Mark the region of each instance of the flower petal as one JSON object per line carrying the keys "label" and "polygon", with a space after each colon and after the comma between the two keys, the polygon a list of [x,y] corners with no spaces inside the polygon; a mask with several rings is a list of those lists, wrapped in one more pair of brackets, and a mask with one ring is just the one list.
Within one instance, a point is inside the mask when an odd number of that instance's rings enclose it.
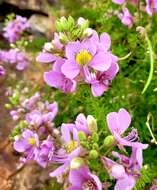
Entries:
{"label": "flower petal", "polygon": [[62,66],[61,70],[64,75],[68,78],[73,79],[79,74],[80,70],[80,66],[73,60],[67,60]]}
{"label": "flower petal", "polygon": [[50,53],[46,53],[42,52],[37,56],[36,60],[37,62],[50,63],[56,60],[57,60],[57,56],[54,55]]}
{"label": "flower petal", "polygon": [[94,97],[101,96],[106,90],[107,92],[108,87],[98,82],[99,83],[95,83],[91,85],[91,90]]}
{"label": "flower petal", "polygon": [[96,54],[93,58],[89,64],[93,69],[100,71],[107,71],[111,65],[112,59],[111,55],[109,54],[111,53],[108,53],[100,52]]}

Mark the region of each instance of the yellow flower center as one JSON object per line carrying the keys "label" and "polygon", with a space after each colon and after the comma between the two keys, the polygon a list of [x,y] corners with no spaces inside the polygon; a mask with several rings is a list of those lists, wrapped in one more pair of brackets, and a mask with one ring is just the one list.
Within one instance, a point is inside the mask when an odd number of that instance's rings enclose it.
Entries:
{"label": "yellow flower center", "polygon": [[35,139],[34,138],[30,138],[29,137],[28,142],[30,145],[35,145],[36,143]]}
{"label": "yellow flower center", "polygon": [[76,56],[76,61],[79,65],[83,66],[89,63],[92,59],[92,55],[86,50],[81,50]]}
{"label": "yellow flower center", "polygon": [[73,140],[69,141],[65,146],[66,152],[69,153],[70,153],[77,148],[78,144],[78,142]]}

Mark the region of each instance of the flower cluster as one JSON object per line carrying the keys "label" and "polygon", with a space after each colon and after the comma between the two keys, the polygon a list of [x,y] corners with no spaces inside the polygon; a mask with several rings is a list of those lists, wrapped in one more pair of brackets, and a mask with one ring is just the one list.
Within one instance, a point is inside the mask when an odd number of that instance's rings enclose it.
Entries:
{"label": "flower cluster", "polygon": [[[134,20],[132,15],[126,6],[127,2],[131,3],[134,6],[138,6],[136,7],[140,6],[141,8],[141,10],[143,10],[142,5],[137,5],[139,2],[136,0],[126,1],[128,0],[112,0],[115,4],[122,5],[122,10],[118,13],[118,17],[124,25],[128,26],[130,28],[132,27]],[[152,16],[153,14],[157,12],[157,1],[155,0],[146,0],[146,2],[145,11],[146,11],[148,15]]]}
{"label": "flower cluster", "polygon": [[20,121],[18,125],[13,129],[12,136],[13,136],[15,140],[14,145],[14,149],[19,152],[24,153],[23,158],[22,156],[21,161],[24,163],[31,160],[35,160],[38,164],[46,168],[48,161],[50,161],[52,156],[53,156],[53,140],[52,135],[54,132],[54,125],[53,121],[58,111],[58,106],[56,102],[49,104],[48,102],[42,103],[40,95],[41,94],[37,93],[31,97],[30,98],[23,101],[21,103],[16,110],[12,110],[11,109],[10,114],[15,121]]}
{"label": "flower cluster", "polygon": [[75,23],[72,17],[66,18],[62,17],[56,24],[59,32],[54,34],[54,38],[51,43],[46,43],[44,47],[43,52],[38,55],[37,61],[45,63],[53,63],[53,66],[52,70],[44,73],[44,79],[47,84],[52,87],[57,88],[66,93],[71,92],[75,92],[77,84],[82,82],[82,81],[90,85],[93,96],[101,96],[104,92],[108,90],[110,84],[118,72],[119,68],[117,63],[118,59],[115,55],[113,55],[110,49],[111,41],[110,36],[106,33],[102,33],[99,37],[96,31],[88,27],[88,21],[80,17],[75,25]]}
{"label": "flower cluster", "polygon": [[[123,135],[126,130],[129,126],[131,122],[130,114],[122,107],[118,112],[112,112],[107,115],[107,124],[112,135],[106,136],[103,145],[100,137],[103,133],[98,130],[97,121],[93,116],[89,115],[86,117],[82,113],[77,116],[74,123],[63,123],[60,127],[55,128],[53,123],[51,124],[57,112],[57,103],[49,104],[47,103],[42,105],[40,109],[37,110],[37,103],[39,100],[39,94],[35,94],[34,96],[24,102],[23,103],[23,109],[26,109],[28,113],[25,116],[25,120],[27,124],[27,127],[22,128],[19,134],[14,136],[14,149],[23,154],[23,158],[21,160],[24,162],[31,160],[35,161],[41,166],[45,168],[49,165],[57,165],[58,167],[50,173],[50,177],[56,177],[59,183],[64,183],[63,189],[70,190],[77,190],[75,189],[83,190],[87,189],[96,190],[101,190],[109,186],[109,183],[101,181],[99,177],[99,172],[95,171],[91,168],[90,160],[98,160],[103,172],[107,171],[111,177],[116,178],[116,184],[114,188],[116,190],[126,189],[129,190],[133,189],[137,180],[140,176],[140,171],[143,163],[142,150],[147,148],[148,145],[140,143],[139,140],[137,130],[133,129],[131,131],[127,136]],[[125,152],[125,146],[130,147],[132,151],[131,156],[119,154],[118,150]],[[111,150],[116,148],[117,148],[117,152]],[[111,157],[117,159],[116,161],[112,160]],[[15,117],[15,116],[12,110],[12,116]],[[35,108],[35,110],[31,110]]]}
{"label": "flower cluster", "polygon": [[29,61],[25,54],[21,51],[18,49],[11,49],[7,51],[4,51],[0,50],[0,62],[5,63],[9,63],[11,65],[16,65],[16,69],[19,70],[23,70],[29,65]]}
{"label": "flower cluster", "polygon": [[29,24],[28,23],[27,18],[17,15],[16,14],[16,18],[8,22],[6,27],[3,30],[3,34],[6,39],[11,43],[15,43],[19,38],[20,40],[21,35],[25,30],[29,28]]}

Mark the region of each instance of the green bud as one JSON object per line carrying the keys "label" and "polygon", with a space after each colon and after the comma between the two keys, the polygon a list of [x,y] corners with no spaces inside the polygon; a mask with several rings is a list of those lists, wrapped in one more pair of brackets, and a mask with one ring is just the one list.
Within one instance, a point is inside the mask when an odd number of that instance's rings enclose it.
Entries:
{"label": "green bud", "polygon": [[99,138],[98,134],[95,132],[92,134],[92,139],[94,142],[98,142]]}
{"label": "green bud", "polygon": [[104,140],[104,146],[107,147],[112,146],[114,144],[115,140],[114,136],[111,135],[107,136]]}
{"label": "green bud", "polygon": [[19,125],[18,125],[20,129],[26,128],[27,126],[27,122],[23,120],[22,119],[19,123]]}
{"label": "green bud", "polygon": [[83,131],[79,131],[78,136],[80,141],[85,141],[86,140],[86,136],[84,132]]}
{"label": "green bud", "polygon": [[63,44],[64,42],[64,44],[68,42],[69,40],[67,36],[68,35],[66,35],[62,33],[60,33],[59,35],[59,39]]}
{"label": "green bud", "polygon": [[89,144],[85,141],[81,141],[80,144],[82,147],[89,149],[90,148]]}
{"label": "green bud", "polygon": [[93,149],[99,150],[97,149],[99,149],[99,145],[97,143],[93,143],[93,147],[92,145]]}
{"label": "green bud", "polygon": [[70,168],[73,169],[79,169],[83,164],[84,166],[84,160],[83,159],[79,157],[74,157],[76,158],[73,158],[70,164]]}
{"label": "green bud", "polygon": [[12,105],[7,103],[6,105],[5,103],[5,108],[7,109],[11,109],[12,107]]}
{"label": "green bud", "polygon": [[96,120],[92,115],[88,115],[87,118],[87,122],[88,128],[91,134],[92,133],[93,133],[97,131],[97,124]]}
{"label": "green bud", "polygon": [[98,152],[97,151],[93,149],[93,151],[92,149],[89,153],[89,157],[92,159],[94,159],[98,158]]}

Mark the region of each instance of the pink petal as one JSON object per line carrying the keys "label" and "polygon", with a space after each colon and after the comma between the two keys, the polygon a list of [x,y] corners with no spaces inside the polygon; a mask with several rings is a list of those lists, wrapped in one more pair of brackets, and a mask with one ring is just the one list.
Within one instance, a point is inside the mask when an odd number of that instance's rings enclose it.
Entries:
{"label": "pink petal", "polygon": [[37,62],[50,63],[56,60],[57,58],[57,56],[52,55],[54,54],[49,53],[45,53],[41,52],[37,57],[36,60]]}
{"label": "pink petal", "polygon": [[100,41],[104,46],[106,50],[109,50],[110,49],[111,41],[110,36],[106,33],[102,33],[100,37]]}
{"label": "pink petal", "polygon": [[79,74],[80,70],[80,66],[74,61],[67,60],[62,66],[61,69],[62,73],[68,78],[73,79]]}
{"label": "pink petal", "polygon": [[100,52],[98,53],[94,56],[92,60],[89,64],[90,66],[96,70],[101,71],[107,71],[111,65],[112,59],[111,55],[108,53]]}
{"label": "pink petal", "polygon": [[108,87],[100,83],[94,83],[96,84],[92,84],[91,87],[92,93],[94,97],[96,97],[101,96],[106,90],[107,92]]}

